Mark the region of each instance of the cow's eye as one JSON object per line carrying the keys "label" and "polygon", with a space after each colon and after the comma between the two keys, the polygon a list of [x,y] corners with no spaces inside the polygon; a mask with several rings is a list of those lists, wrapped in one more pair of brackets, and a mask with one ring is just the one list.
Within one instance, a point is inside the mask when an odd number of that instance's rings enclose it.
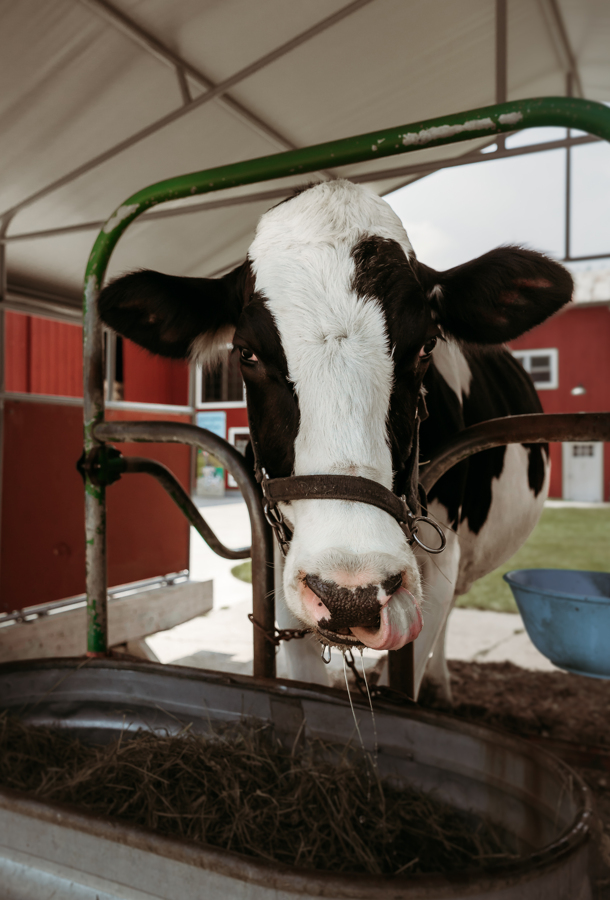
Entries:
{"label": "cow's eye", "polygon": [[437,342],[437,337],[432,337],[423,345],[419,353],[419,358],[425,358],[429,356],[432,352]]}
{"label": "cow's eye", "polygon": [[248,363],[253,363],[258,362],[258,359],[254,353],[250,349],[246,348],[242,348],[240,352],[240,357],[243,362]]}

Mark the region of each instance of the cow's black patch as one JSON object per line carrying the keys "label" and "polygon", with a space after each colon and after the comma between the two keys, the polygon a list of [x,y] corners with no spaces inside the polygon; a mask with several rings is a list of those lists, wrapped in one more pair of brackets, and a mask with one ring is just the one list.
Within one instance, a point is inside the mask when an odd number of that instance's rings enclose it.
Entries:
{"label": "cow's black patch", "polygon": [[330,612],[330,619],[324,618],[320,620],[319,624],[321,628],[334,632],[351,627],[371,627],[378,626],[380,613],[380,608],[377,585],[358,586],[354,588],[342,587],[333,582],[323,580],[319,576],[307,574],[305,578],[306,584],[323,602]]}
{"label": "cow's black patch", "polygon": [[[493,418],[541,411],[539,399],[531,381],[521,366],[508,351],[501,348],[480,349],[466,346],[462,348],[472,374],[469,392],[462,397],[462,405],[452,389],[446,385],[440,373],[432,366],[425,379],[430,417],[421,426],[422,461],[434,456],[440,445],[464,428]],[[450,525],[466,521],[470,530],[477,535],[486,521],[491,507],[493,478],[499,478],[503,470],[506,448],[498,447],[475,455],[446,473],[429,492],[429,499],[436,499],[449,509]],[[535,495],[539,494],[544,482],[545,468],[544,454],[548,454],[547,445],[527,445],[529,455],[528,466],[529,485]]]}
{"label": "cow's black patch", "polygon": [[397,241],[376,236],[365,236],[355,246],[352,251],[355,268],[351,286],[359,298],[375,300],[383,310],[394,367],[394,381],[387,422],[388,435],[394,474],[394,492],[409,497],[413,490],[413,476],[418,460],[415,425],[421,384],[427,364],[419,359],[419,352],[425,341],[439,331],[431,316],[430,309],[410,261]]}
{"label": "cow's black patch", "polygon": [[115,280],[102,291],[99,298],[99,312],[104,323],[129,339],[153,353],[172,358],[188,357],[193,340],[207,334],[212,341],[216,333],[225,326],[237,324],[247,290],[247,284],[251,276],[249,263],[245,263],[218,279],[179,277],[152,271],[138,271]]}
{"label": "cow's black patch", "polygon": [[254,365],[242,365],[242,373],[247,389],[248,416],[251,436],[259,463],[265,467],[270,477],[285,477],[293,474],[294,462],[294,446],[299,426],[299,412],[297,396],[289,379],[287,361],[275,323],[260,294],[254,293],[245,308],[234,337],[234,344],[238,349],[247,348],[257,356],[259,361]]}
{"label": "cow's black patch", "polygon": [[573,288],[572,277],[564,267],[538,253],[520,247],[507,246],[497,248],[476,259],[444,272],[437,272],[418,262],[422,284],[427,285],[427,294],[446,332],[461,340],[488,345],[497,345],[515,338],[542,322],[570,300]]}
{"label": "cow's black patch", "polygon": [[[464,428],[464,419],[462,406],[454,391],[450,388],[434,365],[434,359],[425,376],[426,402],[430,416],[420,425],[420,463],[424,464],[430,461],[442,445]],[[448,524],[455,529],[458,525],[468,471],[468,460],[455,466],[441,478],[428,492],[428,500],[438,500],[448,511]]]}

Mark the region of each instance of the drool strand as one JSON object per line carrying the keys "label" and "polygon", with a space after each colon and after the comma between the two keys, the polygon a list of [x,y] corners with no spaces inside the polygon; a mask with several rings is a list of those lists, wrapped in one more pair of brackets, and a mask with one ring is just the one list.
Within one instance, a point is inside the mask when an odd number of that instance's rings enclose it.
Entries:
{"label": "drool strand", "polygon": [[375,716],[372,701],[372,699],[368,683],[364,661],[363,652],[363,648],[360,648],[361,664],[363,677],[369,702],[372,721],[374,740],[374,751],[373,762],[375,767],[377,767],[378,747],[378,739]]}
{"label": "drool strand", "polygon": [[342,653],[343,659],[343,666],[346,688],[351,709],[356,729],[364,755],[366,756],[366,750],[355,712],[349,687],[347,671],[347,666],[345,656],[345,652]]}

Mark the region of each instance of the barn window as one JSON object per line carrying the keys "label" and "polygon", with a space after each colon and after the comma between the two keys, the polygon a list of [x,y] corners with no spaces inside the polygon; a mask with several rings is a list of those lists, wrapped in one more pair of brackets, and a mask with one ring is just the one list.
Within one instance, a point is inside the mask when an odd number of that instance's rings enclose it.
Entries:
{"label": "barn window", "polygon": [[513,351],[515,358],[519,360],[532,379],[538,390],[558,389],[558,350],[554,348],[544,349],[523,350]]}
{"label": "barn window", "polygon": [[197,407],[205,406],[211,403],[218,404],[244,404],[244,388],[239,365],[239,353],[232,349],[223,363],[211,371],[205,371],[197,367]]}
{"label": "barn window", "polygon": [[595,449],[593,444],[582,444],[574,443],[572,446],[572,455],[575,457],[594,457],[594,450]]}

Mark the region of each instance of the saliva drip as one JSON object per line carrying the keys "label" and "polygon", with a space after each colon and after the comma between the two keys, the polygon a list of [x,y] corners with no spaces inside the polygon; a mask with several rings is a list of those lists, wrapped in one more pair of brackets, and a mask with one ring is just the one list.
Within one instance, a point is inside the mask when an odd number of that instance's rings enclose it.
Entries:
{"label": "saliva drip", "polygon": [[322,647],[321,657],[323,662],[328,665],[331,661],[331,655],[332,649],[329,644],[323,644]]}
{"label": "saliva drip", "polygon": [[366,750],[360,730],[352,700],[348,680],[346,658],[345,650],[342,650],[344,675],[347,693],[356,729],[364,755],[366,756]]}
{"label": "saliva drip", "polygon": [[369,689],[363,655],[363,649],[361,646],[360,649],[362,673],[366,689],[371,713],[374,738],[374,764],[377,768],[378,744],[378,738],[375,718],[371,694]]}

